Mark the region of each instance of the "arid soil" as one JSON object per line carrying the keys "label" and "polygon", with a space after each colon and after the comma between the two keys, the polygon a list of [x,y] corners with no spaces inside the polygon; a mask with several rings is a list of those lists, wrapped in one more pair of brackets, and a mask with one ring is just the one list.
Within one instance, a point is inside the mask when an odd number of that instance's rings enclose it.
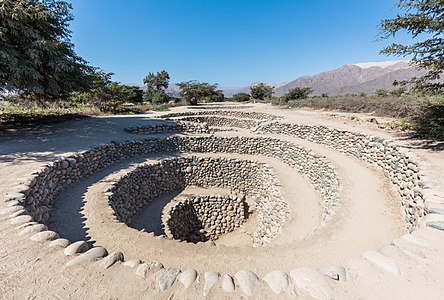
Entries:
{"label": "arid soil", "polygon": [[[333,299],[440,299],[444,293],[444,232],[427,227],[416,230],[414,235],[421,238],[425,244],[420,257],[407,254],[388,244],[407,232],[399,211],[401,206],[388,181],[379,170],[333,149],[301,139],[277,135],[270,135],[310,149],[331,161],[341,181],[340,204],[332,220],[321,225],[321,205],[319,196],[307,179],[277,159],[260,156],[225,154],[179,154],[252,159],[269,164],[280,182],[282,194],[293,213],[284,231],[268,246],[252,247],[249,235],[256,225],[254,216],[240,229],[228,234],[217,241],[198,245],[156,238],[138,229],[149,226],[148,231],[161,232],[160,215],[163,205],[172,198],[185,193],[202,192],[198,190],[186,190],[162,197],[150,211],[142,211],[131,227],[115,221],[104,193],[111,183],[140,163],[151,162],[171,155],[161,154],[141,156],[114,164],[72,185],[58,195],[48,227],[71,241],[86,240],[91,246],[100,245],[112,251],[123,251],[126,260],[137,258],[148,261],[158,261],[167,266],[181,269],[194,268],[201,274],[211,271],[234,275],[238,270],[245,269],[255,272],[259,278],[274,270],[290,271],[300,267],[320,268],[333,265],[346,266],[348,277],[345,283],[328,279]],[[19,236],[15,225],[10,224],[8,215],[0,215],[0,299],[203,299],[203,278],[187,291],[177,282],[165,292],[160,292],[152,276],[147,278],[138,277],[133,268],[123,267],[120,263],[106,270],[100,268],[98,262],[69,267],[65,265],[69,260],[60,249],[49,248],[47,243],[32,242],[29,235]],[[145,115],[105,117],[77,120],[59,124],[18,130],[9,130],[0,134],[0,209],[7,207],[3,200],[8,191],[14,191],[28,175],[46,163],[65,155],[115,141],[123,141],[148,138],[146,135],[132,135],[122,131],[126,127],[144,124],[161,113],[150,113]],[[444,148],[442,144],[413,140],[382,128],[385,120],[379,119],[377,123],[371,115],[299,110],[285,110],[262,104],[256,104],[251,108],[241,110],[247,112],[260,112],[283,116],[285,121],[301,124],[319,124],[335,128],[379,136],[411,149],[422,163],[430,167],[425,170],[430,179],[432,192],[444,201]],[[401,273],[398,277],[385,273],[360,256],[368,250],[379,250],[396,261]],[[290,292],[276,296],[264,282],[260,280],[252,299],[287,298],[306,299],[307,295],[296,295]],[[232,294],[224,293],[219,287],[205,298],[214,299],[244,299],[250,298],[238,291]],[[248,130],[239,128],[234,131],[216,132],[222,136],[257,136]],[[208,189],[208,193],[221,193],[225,191]],[[185,106],[172,111],[186,111]]]}

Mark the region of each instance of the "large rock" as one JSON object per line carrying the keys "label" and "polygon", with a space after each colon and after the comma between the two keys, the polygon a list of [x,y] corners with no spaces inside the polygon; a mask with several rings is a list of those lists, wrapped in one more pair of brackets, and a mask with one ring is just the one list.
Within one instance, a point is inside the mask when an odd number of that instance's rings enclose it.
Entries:
{"label": "large rock", "polygon": [[289,285],[288,275],[285,273],[281,271],[277,270],[270,272],[264,276],[263,280],[268,284],[273,291],[273,292],[277,294],[285,292],[288,289]]}
{"label": "large rock", "polygon": [[43,224],[34,224],[36,225],[27,226],[22,229],[19,233],[20,236],[23,235],[40,232],[48,230],[47,226]]}
{"label": "large rock", "polygon": [[443,231],[444,231],[444,222],[442,221],[429,221],[431,222],[427,222],[426,226],[436,229]]}
{"label": "large rock", "polygon": [[55,232],[47,230],[48,231],[44,231],[34,234],[31,238],[31,240],[39,242],[48,241],[52,241],[59,238],[59,235]]}
{"label": "large rock", "polygon": [[146,278],[146,277],[148,273],[157,271],[162,269],[163,267],[163,265],[161,263],[157,262],[144,262],[137,267],[136,271],[136,275]]}
{"label": "large rock", "polygon": [[235,287],[233,279],[230,275],[226,274],[225,274],[222,281],[222,287],[223,291],[227,292],[231,292],[230,293],[235,291]]}
{"label": "large rock", "polygon": [[113,265],[118,261],[122,261],[124,260],[124,256],[122,252],[113,252],[101,260],[100,265],[102,268],[107,269]]}
{"label": "large rock", "polygon": [[204,296],[207,296],[211,290],[214,285],[219,281],[220,275],[218,272],[214,272],[211,271],[204,273],[205,282],[204,285]]}
{"label": "large rock", "polygon": [[70,256],[74,255],[78,253],[82,253],[87,251],[89,247],[88,248],[88,244],[84,241],[77,241],[68,246],[64,251],[64,253],[66,256]]}
{"label": "large rock", "polygon": [[89,261],[96,260],[100,258],[105,257],[108,253],[106,249],[102,247],[95,247],[80,255],[76,257],[67,263],[66,266],[71,266],[76,265],[83,262]]}
{"label": "large rock", "polygon": [[369,261],[378,267],[386,271],[395,275],[400,275],[400,272],[398,267],[395,262],[386,256],[378,252],[374,251],[368,251],[364,253],[363,252],[362,256]]}
{"label": "large rock", "polygon": [[19,205],[15,206],[13,206],[5,208],[1,210],[0,209],[0,214],[3,215],[12,214],[19,211],[24,210],[24,207]]}
{"label": "large rock", "polygon": [[328,300],[332,299],[332,292],[330,287],[324,277],[316,271],[312,269],[308,268],[298,268],[291,271],[290,270],[290,274],[293,279],[295,283],[295,289],[300,290],[308,294],[312,297],[319,300]]}
{"label": "large rock", "polygon": [[34,221],[33,220],[33,218],[29,215],[23,215],[15,217],[11,219],[10,218],[10,223],[13,224],[21,224]]}
{"label": "large rock", "polygon": [[184,286],[187,289],[194,283],[198,275],[197,271],[194,269],[187,269],[179,275],[178,279]]}
{"label": "large rock", "polygon": [[179,269],[173,268],[166,268],[168,269],[163,269],[158,272],[156,276],[156,281],[161,291],[164,291],[173,285],[177,277],[181,271]]}
{"label": "large rock", "polygon": [[242,291],[249,296],[252,296],[257,282],[258,278],[256,274],[248,270],[241,270],[236,273],[234,277],[235,277]]}
{"label": "large rock", "polygon": [[48,245],[51,247],[55,247],[66,248],[69,244],[70,246],[70,241],[66,239],[62,238],[60,238],[53,241]]}
{"label": "large rock", "polygon": [[123,263],[123,266],[133,268],[138,266],[143,262],[139,259],[134,259],[127,261]]}

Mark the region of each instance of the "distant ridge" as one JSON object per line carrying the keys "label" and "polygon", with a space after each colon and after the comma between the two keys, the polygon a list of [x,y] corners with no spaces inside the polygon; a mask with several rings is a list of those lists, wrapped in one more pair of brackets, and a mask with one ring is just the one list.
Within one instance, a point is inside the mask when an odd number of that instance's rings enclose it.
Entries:
{"label": "distant ridge", "polygon": [[[396,88],[392,85],[395,80],[399,81],[411,79],[413,77],[423,76],[426,73],[422,70],[419,71],[406,60],[398,60],[396,61],[374,62],[369,62],[353,64],[348,64],[335,69],[320,73],[313,76],[303,76],[296,79],[285,84],[278,86],[274,89],[274,95],[280,96],[286,93],[291,89],[297,87],[311,87],[314,91],[312,95],[328,94],[331,95],[357,94],[361,93],[372,94],[378,89],[392,90]],[[250,92],[250,86],[241,88],[226,90],[225,95],[229,97],[238,92]]]}

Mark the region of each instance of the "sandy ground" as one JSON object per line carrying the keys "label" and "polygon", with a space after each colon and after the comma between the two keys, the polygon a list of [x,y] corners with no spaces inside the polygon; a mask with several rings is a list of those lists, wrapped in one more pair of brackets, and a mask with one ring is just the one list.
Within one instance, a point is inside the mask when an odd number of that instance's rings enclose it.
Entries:
{"label": "sandy ground", "polygon": [[[287,271],[303,266],[318,268],[330,265],[346,265],[351,276],[345,284],[329,281],[337,299],[439,299],[444,293],[443,267],[444,233],[430,228],[421,229],[414,233],[430,243],[423,252],[426,258],[408,257],[387,246],[391,240],[405,233],[396,196],[380,172],[355,159],[331,149],[300,139],[278,136],[294,143],[311,149],[332,161],[341,180],[341,203],[334,218],[324,226],[320,226],[320,199],[306,179],[278,160],[259,156],[225,156],[259,160],[271,165],[280,182],[282,193],[293,212],[292,218],[282,234],[270,246],[253,248],[249,245],[248,233],[254,226],[254,218],[241,230],[229,234],[214,244],[194,245],[159,239],[139,231],[147,212],[131,227],[116,222],[103,194],[109,182],[139,164],[170,156],[169,154],[139,157],[110,166],[73,185],[59,195],[50,222],[50,228],[72,241],[87,240],[92,245],[101,245],[112,251],[123,251],[126,259],[137,258],[160,261],[166,266],[182,268],[194,267],[200,272],[211,271],[232,274],[243,268],[254,271],[261,277],[275,269]],[[69,260],[58,250],[29,240],[29,236],[18,236],[14,225],[10,225],[7,216],[0,216],[0,299],[168,299],[191,299],[202,298],[203,280],[187,291],[177,283],[165,293],[159,293],[152,277],[144,279],[134,274],[134,270],[118,265],[104,271],[94,263],[69,268],[64,265]],[[142,139],[147,137],[125,134],[122,128],[142,124],[154,114],[134,116],[108,117],[72,121],[57,125],[9,132],[0,134],[0,196],[15,189],[27,175],[46,163],[66,154],[87,149],[114,140]],[[362,132],[387,138],[412,149],[419,159],[429,166],[427,172],[432,180],[433,190],[437,195],[444,195],[444,184],[440,176],[444,170],[444,155],[441,146],[410,140],[379,128],[370,115],[347,114],[298,110],[282,110],[266,105],[257,105],[244,111],[266,112],[284,116],[286,121],[304,124],[320,124],[340,129]],[[365,251],[381,249],[397,259],[402,275],[395,277],[382,273],[359,255]],[[229,295],[217,289],[207,298],[218,299],[238,299],[246,296],[240,292]],[[262,299],[271,297],[269,288],[261,281],[253,298]],[[253,135],[245,130],[217,133],[221,135]],[[159,204],[151,216],[158,216],[163,205]],[[150,225],[157,231],[161,230],[158,222]],[[283,299],[294,297],[289,293],[282,296]],[[162,200],[167,201],[176,195],[170,195]],[[0,201],[0,209],[6,206]]]}

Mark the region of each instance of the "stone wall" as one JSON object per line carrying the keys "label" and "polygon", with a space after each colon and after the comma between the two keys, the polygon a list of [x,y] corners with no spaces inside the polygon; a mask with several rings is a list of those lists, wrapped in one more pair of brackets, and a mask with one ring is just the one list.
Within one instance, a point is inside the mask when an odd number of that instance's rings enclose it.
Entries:
{"label": "stone wall", "polygon": [[241,105],[208,105],[204,106],[200,105],[196,106],[187,106],[188,109],[200,109],[204,110],[211,109],[247,109],[252,108],[255,106],[247,105],[243,105],[239,104]]}
{"label": "stone wall", "polygon": [[179,120],[183,121],[187,121],[195,123],[207,124],[208,126],[221,127],[236,127],[240,128],[251,129],[256,127],[261,123],[257,121],[249,119],[243,119],[227,117],[219,116],[191,116],[189,117],[183,117]]}
{"label": "stone wall", "polygon": [[177,158],[166,159],[157,163],[142,165],[124,176],[108,191],[110,205],[113,209],[118,220],[127,224],[131,223],[132,219],[142,207],[149,204],[156,197],[172,191],[180,191],[187,186],[216,187],[230,189],[237,195],[246,195],[256,199],[254,209],[258,215],[260,223],[253,235],[253,243],[258,244],[263,244],[275,237],[280,232],[287,222],[290,214],[287,203],[283,199],[277,187],[279,183],[267,165],[256,161],[224,158],[196,157],[181,157]]}
{"label": "stone wall", "polygon": [[426,214],[424,207],[424,198],[422,192],[422,185],[418,166],[411,154],[401,150],[398,146],[393,146],[383,139],[373,136],[334,129],[323,126],[301,125],[288,123],[274,122],[259,126],[256,130],[256,132],[265,134],[270,133],[284,134],[308,140],[317,143],[329,146],[339,151],[355,157],[380,168],[384,174],[397,188],[403,208],[403,214],[409,230],[411,230],[417,226],[419,219]]}
{"label": "stone wall", "polygon": [[212,115],[225,116],[239,118],[243,118],[267,121],[282,119],[282,117],[264,113],[252,112],[229,111],[217,110],[212,111],[202,111],[184,112],[170,113],[159,116],[158,118],[173,118],[178,117],[197,116]]}
{"label": "stone wall", "polygon": [[163,220],[164,230],[166,235],[171,238],[195,243],[218,239],[220,236],[233,231],[241,226],[246,220],[248,216],[248,208],[245,202],[245,198],[234,195],[201,195],[197,196],[193,196],[171,203],[165,207],[162,220]]}
{"label": "stone wall", "polygon": [[[35,221],[45,223],[48,219],[50,210],[52,206],[54,194],[65,186],[87,176],[104,167],[118,161],[142,154],[166,152],[236,153],[240,154],[261,155],[278,158],[307,177],[314,186],[315,190],[319,192],[323,200],[323,217],[326,222],[334,213],[334,207],[339,204],[339,182],[332,166],[324,157],[318,156],[311,151],[288,142],[275,139],[259,137],[222,137],[208,136],[206,137],[172,137],[165,139],[149,139],[124,143],[117,143],[101,146],[50,164],[34,175],[23,192],[26,196],[26,208]],[[256,206],[267,206],[278,194],[277,189],[271,189],[276,195],[269,193],[261,193],[257,190]],[[268,222],[272,226],[285,224],[285,220],[272,220],[268,214],[258,214],[264,224]],[[255,239],[262,241],[268,236],[268,232],[265,228],[263,231],[259,230]],[[286,205],[280,204],[275,207],[285,211]]]}
{"label": "stone wall", "polygon": [[162,124],[155,124],[140,126],[136,126],[124,128],[124,131],[133,134],[147,134],[170,133],[188,133],[203,134],[210,133],[210,131],[207,124],[202,122],[199,123],[195,122],[190,122],[187,120],[175,120],[170,122]]}

